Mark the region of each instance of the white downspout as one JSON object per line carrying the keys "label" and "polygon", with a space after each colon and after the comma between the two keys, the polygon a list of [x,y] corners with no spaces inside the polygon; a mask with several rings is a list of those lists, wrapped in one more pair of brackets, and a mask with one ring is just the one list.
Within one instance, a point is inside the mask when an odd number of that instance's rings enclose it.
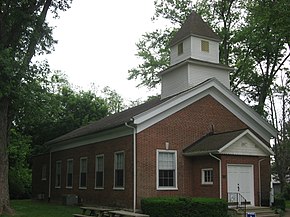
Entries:
{"label": "white downspout", "polygon": [[52,157],[52,153],[50,150],[49,159],[49,184],[48,189],[49,187],[48,192],[48,201],[50,201],[51,195],[51,174],[52,162],[51,161]]}
{"label": "white downspout", "polygon": [[261,194],[262,196],[261,191],[261,162],[267,158],[262,158],[264,159],[260,159],[258,162],[259,172],[259,206],[261,206]]}
{"label": "white downspout", "polygon": [[220,199],[222,199],[222,170],[221,159],[215,156],[211,153],[209,153],[210,156],[219,161],[219,187],[220,195]]}
{"label": "white downspout", "polygon": [[133,129],[133,210],[135,214],[136,211],[136,137],[137,129],[133,126],[129,125],[126,121],[125,124],[125,125],[130,128]]}

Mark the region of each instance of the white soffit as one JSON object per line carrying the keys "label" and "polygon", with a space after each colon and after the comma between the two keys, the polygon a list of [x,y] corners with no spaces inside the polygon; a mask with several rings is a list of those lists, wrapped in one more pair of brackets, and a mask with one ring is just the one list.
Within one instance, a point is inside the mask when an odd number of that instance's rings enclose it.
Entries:
{"label": "white soffit", "polygon": [[203,98],[208,95],[212,96],[215,99],[253,130],[264,139],[268,142],[271,137],[277,137],[277,131],[265,120],[261,117],[251,108],[241,100],[234,94],[220,83],[217,79],[213,78],[197,86],[175,96],[161,104],[146,111],[133,117],[134,118],[134,122],[137,126],[137,133],[138,133],[166,118],[182,109],[191,104]]}

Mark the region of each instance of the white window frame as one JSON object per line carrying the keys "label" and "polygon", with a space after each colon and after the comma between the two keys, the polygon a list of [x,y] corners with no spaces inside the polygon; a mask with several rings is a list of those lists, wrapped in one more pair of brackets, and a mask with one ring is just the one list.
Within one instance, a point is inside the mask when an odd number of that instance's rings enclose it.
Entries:
{"label": "white window frame", "polygon": [[47,179],[47,165],[45,164],[43,165],[42,166],[41,175],[41,179],[42,181],[46,181]]}
{"label": "white window frame", "polygon": [[[55,169],[55,188],[61,188],[61,176],[62,162],[63,161],[60,160],[56,161],[55,166],[56,164]],[[58,164],[59,166],[59,177],[60,175],[59,183],[57,183],[58,181],[57,182],[58,178],[57,179],[58,172]]]}
{"label": "white window frame", "polygon": [[[95,189],[104,189],[104,162],[105,164],[104,158],[104,154],[99,154],[101,155],[96,155],[95,162]],[[102,186],[96,186],[97,175],[97,171],[98,165],[97,166],[98,161],[97,160],[98,158],[102,158],[103,160],[103,165],[102,170],[103,174],[102,181]]]}
{"label": "white window frame", "polygon": [[[73,159],[67,159],[67,163],[66,178],[66,188],[71,189],[73,188],[73,163]],[[72,185],[70,186],[68,186],[68,176],[69,172],[68,174],[69,168],[69,162],[71,162],[72,164],[72,172],[71,170],[72,178]]]}
{"label": "white window frame", "polygon": [[[79,171],[79,189],[87,189],[88,179],[88,157],[82,157],[80,158],[80,162],[79,166],[80,164]],[[85,186],[81,186],[81,180],[82,166],[81,164],[82,160],[86,160],[86,184]]]}
{"label": "white window frame", "polygon": [[[157,149],[156,152],[156,189],[159,190],[178,190],[177,173],[178,173],[177,168],[177,151],[175,150],[165,150]],[[159,153],[174,153],[175,157],[175,169],[174,167],[175,173],[175,186],[169,187],[171,186],[165,186],[167,187],[161,186],[159,186]]]}
{"label": "white window frame", "polygon": [[[119,152],[115,152],[114,155],[114,183],[113,187],[114,185],[113,189],[116,190],[124,190],[125,188],[125,151],[117,151]],[[123,186],[116,186],[116,175],[117,163],[116,158],[117,154],[123,154]]]}
{"label": "white window frame", "polygon": [[[201,181],[203,185],[213,185],[213,168],[205,168],[201,170]],[[205,173],[209,171],[211,171],[212,175],[212,181],[206,181],[205,178]]]}

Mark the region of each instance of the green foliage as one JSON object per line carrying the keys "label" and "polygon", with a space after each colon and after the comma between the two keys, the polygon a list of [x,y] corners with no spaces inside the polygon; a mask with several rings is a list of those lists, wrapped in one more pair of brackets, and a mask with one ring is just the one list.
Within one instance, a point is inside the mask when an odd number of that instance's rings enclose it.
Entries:
{"label": "green foliage", "polygon": [[151,217],[165,217],[169,216],[174,217],[197,217],[201,216],[216,217],[222,217],[227,216],[227,203],[223,200],[212,198],[195,198],[173,197],[160,197],[156,198],[150,198],[142,199],[141,204],[142,211],[147,214]]}
{"label": "green foliage", "polygon": [[30,148],[31,139],[30,137],[22,135],[13,128],[11,131],[11,140],[10,144],[8,148],[9,154],[9,184],[10,196],[12,199],[29,198],[31,194],[31,183],[32,175],[31,170],[28,166],[28,160],[30,156],[31,152],[31,146]]}
{"label": "green foliage", "polygon": [[43,144],[48,141],[89,123],[97,120],[107,115],[108,113],[108,105],[105,99],[101,98],[93,91],[74,90],[69,84],[65,76],[58,72],[57,72],[48,80],[44,83],[37,83],[34,85],[34,89],[30,89],[32,92],[30,99],[25,102],[25,106],[21,107],[20,112],[18,112],[14,122],[15,127],[24,135],[29,135],[32,139],[32,151],[34,155],[40,153],[47,148]]}
{"label": "green foliage", "polygon": [[102,91],[102,92],[104,95],[104,99],[106,104],[108,108],[108,113],[111,114],[117,113],[125,109],[124,101],[122,97],[114,90],[111,90],[107,85]]}
{"label": "green foliage", "polygon": [[[15,211],[15,217],[72,217],[72,214],[77,213],[81,213],[81,209],[79,207],[73,206],[64,206],[51,203],[41,202],[29,200],[12,200],[11,203],[12,206]],[[6,215],[1,215],[1,217],[9,217]]]}
{"label": "green foliage", "polygon": [[253,1],[235,0],[224,1],[218,0],[199,0],[193,5],[191,0],[154,0],[155,13],[152,19],[155,21],[161,19],[169,21],[170,25],[163,29],[150,32],[144,34],[137,44],[137,56],[141,58],[142,63],[129,71],[129,79],[138,79],[142,82],[138,83],[149,88],[155,88],[160,81],[158,73],[165,69],[169,66],[169,49],[168,44],[176,31],[184,21],[184,20],[194,8],[221,38],[220,51],[220,62],[236,69],[231,74],[231,85],[232,89],[235,93],[244,97],[248,103],[256,109],[256,111],[262,115],[266,116],[265,107],[265,103],[277,78],[277,72],[282,70],[290,56],[289,49],[285,49],[287,44],[289,47],[290,23],[287,13],[290,9],[289,1],[285,0],[278,1],[266,0]]}
{"label": "green foliage", "polygon": [[280,209],[284,211],[285,211],[286,207],[286,201],[284,197],[280,196],[276,196],[274,199],[273,207],[275,207],[275,209]]}

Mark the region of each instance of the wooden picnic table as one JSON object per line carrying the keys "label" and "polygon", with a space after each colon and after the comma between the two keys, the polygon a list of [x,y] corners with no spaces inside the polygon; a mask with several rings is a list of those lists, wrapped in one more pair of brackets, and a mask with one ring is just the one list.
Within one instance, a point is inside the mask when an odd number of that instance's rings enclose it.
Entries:
{"label": "wooden picnic table", "polygon": [[105,213],[108,213],[106,212],[113,210],[109,208],[97,207],[79,207],[83,210],[82,213],[84,215],[85,215],[87,210],[89,211],[89,216],[94,216],[103,217]]}
{"label": "wooden picnic table", "polygon": [[110,210],[112,211],[108,211],[108,212],[110,216],[111,217],[119,216],[120,217],[149,217],[149,215],[137,213],[131,212],[120,210]]}

